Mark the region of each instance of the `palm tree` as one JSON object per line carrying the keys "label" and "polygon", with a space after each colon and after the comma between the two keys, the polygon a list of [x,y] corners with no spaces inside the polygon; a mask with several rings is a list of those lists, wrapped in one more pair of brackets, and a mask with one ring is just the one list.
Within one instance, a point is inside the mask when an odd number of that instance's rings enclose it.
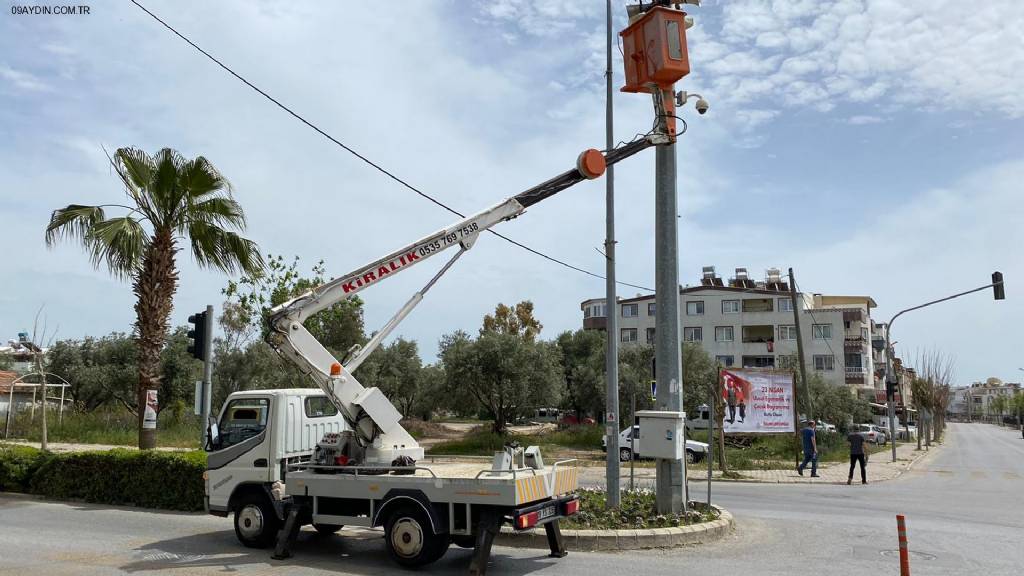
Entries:
{"label": "palm tree", "polygon": [[[189,243],[193,258],[200,267],[214,268],[229,273],[239,271],[249,274],[263,270],[263,261],[256,244],[236,233],[245,229],[245,219],[241,206],[232,198],[230,184],[207,159],[201,156],[188,160],[175,150],[164,148],[152,156],[137,148],[120,148],[110,160],[126,189],[127,204],[105,204],[92,206],[73,204],[53,212],[46,230],[46,244],[51,247],[61,239],[80,240],[95,266],[105,265],[116,278],[132,280],[136,315],[135,335],[139,349],[137,398],[139,429],[139,449],[155,448],[155,430],[142,428],[147,391],[158,389],[160,382],[160,354],[166,338],[178,277],[175,259],[179,242]],[[104,209],[110,207],[126,209],[128,214],[108,218]]]}

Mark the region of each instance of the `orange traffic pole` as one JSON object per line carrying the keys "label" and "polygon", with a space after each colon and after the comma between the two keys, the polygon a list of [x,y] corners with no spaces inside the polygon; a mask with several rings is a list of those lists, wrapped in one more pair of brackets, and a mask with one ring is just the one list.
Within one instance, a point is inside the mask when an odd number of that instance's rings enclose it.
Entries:
{"label": "orange traffic pole", "polygon": [[899,546],[900,570],[900,576],[910,576],[909,558],[905,518],[903,515],[896,515]]}

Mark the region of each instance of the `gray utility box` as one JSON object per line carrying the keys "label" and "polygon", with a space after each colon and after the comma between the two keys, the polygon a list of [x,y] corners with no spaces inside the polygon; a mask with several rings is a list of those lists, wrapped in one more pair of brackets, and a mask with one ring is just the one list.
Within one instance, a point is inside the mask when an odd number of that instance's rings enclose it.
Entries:
{"label": "gray utility box", "polygon": [[678,460],[683,458],[685,441],[683,432],[684,428],[685,414],[681,412],[669,411],[638,411],[640,431],[640,443],[643,447],[643,456],[672,460]]}

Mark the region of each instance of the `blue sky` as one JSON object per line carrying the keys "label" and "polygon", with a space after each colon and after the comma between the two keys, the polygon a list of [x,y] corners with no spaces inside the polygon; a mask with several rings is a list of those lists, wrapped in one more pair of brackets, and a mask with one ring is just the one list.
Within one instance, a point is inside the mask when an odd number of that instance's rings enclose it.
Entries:
{"label": "blue sky", "polygon": [[[993,376],[1016,381],[1024,364],[1015,335],[1024,323],[1021,184],[1024,180],[1024,38],[1024,5],[1006,0],[974,5],[941,1],[733,1],[689,9],[698,24],[688,32],[692,73],[677,87],[702,94],[712,103],[708,115],[683,112],[690,126],[678,144],[681,280],[693,284],[704,264],[729,274],[733,268],[795,267],[800,287],[812,292],[871,295],[879,304],[874,317],[882,321],[901,308],[986,283],[992,270],[1001,269],[1007,277],[1007,301],[994,302],[984,293],[901,318],[894,334],[904,355],[935,348],[953,356],[962,383]],[[334,147],[220,70],[128,2],[97,2],[87,16],[21,16],[0,12],[0,224],[7,246],[0,303],[0,339],[30,328],[39,305],[60,339],[131,328],[131,287],[91,267],[77,245],[46,249],[41,239],[50,211],[70,203],[101,203],[121,198],[100,146],[174,147],[188,156],[204,154],[229,177],[250,219],[249,234],[266,252],[326,261],[329,273],[339,275],[449,223],[453,218]],[[461,211],[478,210],[569,168],[580,150],[604,145],[604,1],[533,0],[407,2],[394,7],[362,2],[148,2],[144,4],[226,63],[345,142]],[[494,238],[482,238],[399,330],[432,358],[439,336],[457,329],[473,331],[496,303],[533,299],[547,338],[581,325],[580,300],[603,295],[603,282],[540,260]],[[500,229],[531,246],[593,271],[603,270],[604,183],[579,184]],[[626,161],[617,168],[619,279],[646,286],[653,285],[653,152]],[[434,271],[428,264],[365,293],[368,329],[380,326]],[[174,323],[208,303],[220,304],[223,275],[197,269],[184,254]],[[652,122],[646,96],[615,93],[616,139],[628,139]],[[615,1],[616,28],[624,26],[624,1]],[[621,85],[621,58],[615,51],[616,86]]]}

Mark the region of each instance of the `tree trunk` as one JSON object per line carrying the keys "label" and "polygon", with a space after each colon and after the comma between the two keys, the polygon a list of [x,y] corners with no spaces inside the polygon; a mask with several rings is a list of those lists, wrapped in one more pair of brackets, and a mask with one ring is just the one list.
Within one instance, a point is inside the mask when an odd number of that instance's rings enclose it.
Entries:
{"label": "tree trunk", "polygon": [[156,429],[143,429],[148,390],[159,390],[161,382],[161,368],[160,355],[166,339],[177,281],[174,257],[175,253],[175,244],[170,230],[157,230],[145,255],[142,267],[133,287],[137,300],[135,307],[137,319],[136,323],[139,377],[137,392],[139,439],[139,449],[150,449],[156,447]]}
{"label": "tree trunk", "polygon": [[[46,376],[43,368],[41,351],[35,353],[36,368],[41,378],[42,392],[42,414],[41,423],[42,427],[41,440],[41,450],[45,451],[48,450],[47,408],[47,395]],[[12,405],[9,409],[13,409]]]}

